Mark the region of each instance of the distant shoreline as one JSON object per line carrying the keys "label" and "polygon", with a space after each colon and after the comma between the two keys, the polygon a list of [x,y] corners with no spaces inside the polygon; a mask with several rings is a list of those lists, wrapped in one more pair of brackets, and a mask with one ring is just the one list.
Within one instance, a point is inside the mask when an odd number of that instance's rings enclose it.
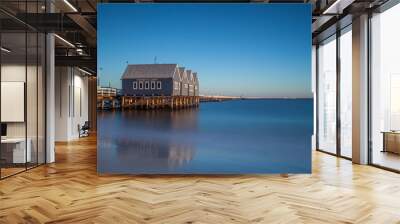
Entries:
{"label": "distant shoreline", "polygon": [[248,100],[271,100],[275,99],[280,100],[284,99],[285,100],[293,100],[304,99],[308,99],[312,100],[314,98],[241,98],[239,99]]}
{"label": "distant shoreline", "polygon": [[261,97],[238,97],[220,96],[200,96],[200,99],[203,100],[218,100],[222,101],[227,100],[301,100],[299,99],[306,100],[311,100],[314,98],[299,98],[279,97],[275,98]]}

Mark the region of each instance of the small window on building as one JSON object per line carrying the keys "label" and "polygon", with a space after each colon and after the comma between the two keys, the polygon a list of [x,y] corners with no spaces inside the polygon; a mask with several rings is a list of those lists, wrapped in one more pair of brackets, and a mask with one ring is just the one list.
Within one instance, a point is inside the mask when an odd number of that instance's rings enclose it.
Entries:
{"label": "small window on building", "polygon": [[143,89],[143,81],[140,81],[139,84],[139,89]]}
{"label": "small window on building", "polygon": [[155,89],[155,81],[151,81],[151,89]]}
{"label": "small window on building", "polygon": [[137,82],[135,80],[133,83],[133,89],[137,89]]}
{"label": "small window on building", "polygon": [[145,89],[149,89],[149,81],[145,81]]}
{"label": "small window on building", "polygon": [[162,89],[162,85],[161,81],[157,81],[157,89]]}

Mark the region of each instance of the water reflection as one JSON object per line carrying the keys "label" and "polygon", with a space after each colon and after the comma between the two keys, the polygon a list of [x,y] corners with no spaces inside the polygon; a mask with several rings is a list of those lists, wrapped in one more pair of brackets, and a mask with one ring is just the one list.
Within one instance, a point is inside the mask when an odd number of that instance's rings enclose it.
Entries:
{"label": "water reflection", "polygon": [[159,142],[152,141],[134,140],[125,138],[123,139],[115,139],[113,143],[118,151],[116,154],[117,155],[117,159],[121,161],[125,160],[130,161],[135,161],[140,160],[141,163],[145,163],[147,166],[160,167],[166,167],[170,168],[177,167],[181,166],[187,163],[193,159],[195,151],[193,144],[183,144]]}
{"label": "water reflection", "polygon": [[[193,130],[193,128],[197,128],[197,120],[198,108],[186,108],[188,109],[172,111],[166,110],[152,110],[148,111],[142,110],[127,110],[121,113],[121,118],[127,121],[132,121],[133,119],[139,123],[143,127],[161,127],[172,130],[182,130],[186,129]],[[115,115],[120,113],[117,112],[110,112]]]}
{"label": "water reflection", "polygon": [[184,109],[186,110],[173,111],[163,110],[154,111],[134,110],[98,112],[99,126],[99,146],[106,156],[105,158],[112,158],[112,160],[104,160],[102,162],[108,170],[116,170],[118,173],[121,169],[129,172],[133,166],[135,171],[141,171],[140,167],[150,167],[158,172],[165,170],[172,170],[188,163],[194,158],[195,152],[195,145],[189,136],[197,132],[197,108]]}
{"label": "water reflection", "polygon": [[311,171],[311,165],[312,104],[313,100],[246,100],[242,101],[229,101],[217,103],[206,103],[197,108],[173,111],[164,110],[142,111],[138,110],[112,111],[98,111],[98,172],[103,173],[167,174],[174,173],[214,173],[218,174],[237,173],[301,173]]}

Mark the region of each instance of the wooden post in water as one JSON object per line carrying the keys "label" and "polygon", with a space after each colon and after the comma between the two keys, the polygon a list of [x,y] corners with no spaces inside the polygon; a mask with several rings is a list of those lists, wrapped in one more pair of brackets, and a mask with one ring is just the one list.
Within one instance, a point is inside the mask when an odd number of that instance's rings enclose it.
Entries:
{"label": "wooden post in water", "polygon": [[174,101],[174,108],[179,109],[178,106],[178,100],[174,97],[172,97]]}

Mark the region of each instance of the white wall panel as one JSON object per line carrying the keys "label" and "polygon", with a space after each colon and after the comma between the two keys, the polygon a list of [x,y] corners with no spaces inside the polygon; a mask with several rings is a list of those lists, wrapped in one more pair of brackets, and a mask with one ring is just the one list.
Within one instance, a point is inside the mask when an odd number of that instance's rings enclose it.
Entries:
{"label": "white wall panel", "polygon": [[24,122],[24,98],[25,100],[24,93],[25,93],[24,86],[24,82],[1,82],[1,122]]}

